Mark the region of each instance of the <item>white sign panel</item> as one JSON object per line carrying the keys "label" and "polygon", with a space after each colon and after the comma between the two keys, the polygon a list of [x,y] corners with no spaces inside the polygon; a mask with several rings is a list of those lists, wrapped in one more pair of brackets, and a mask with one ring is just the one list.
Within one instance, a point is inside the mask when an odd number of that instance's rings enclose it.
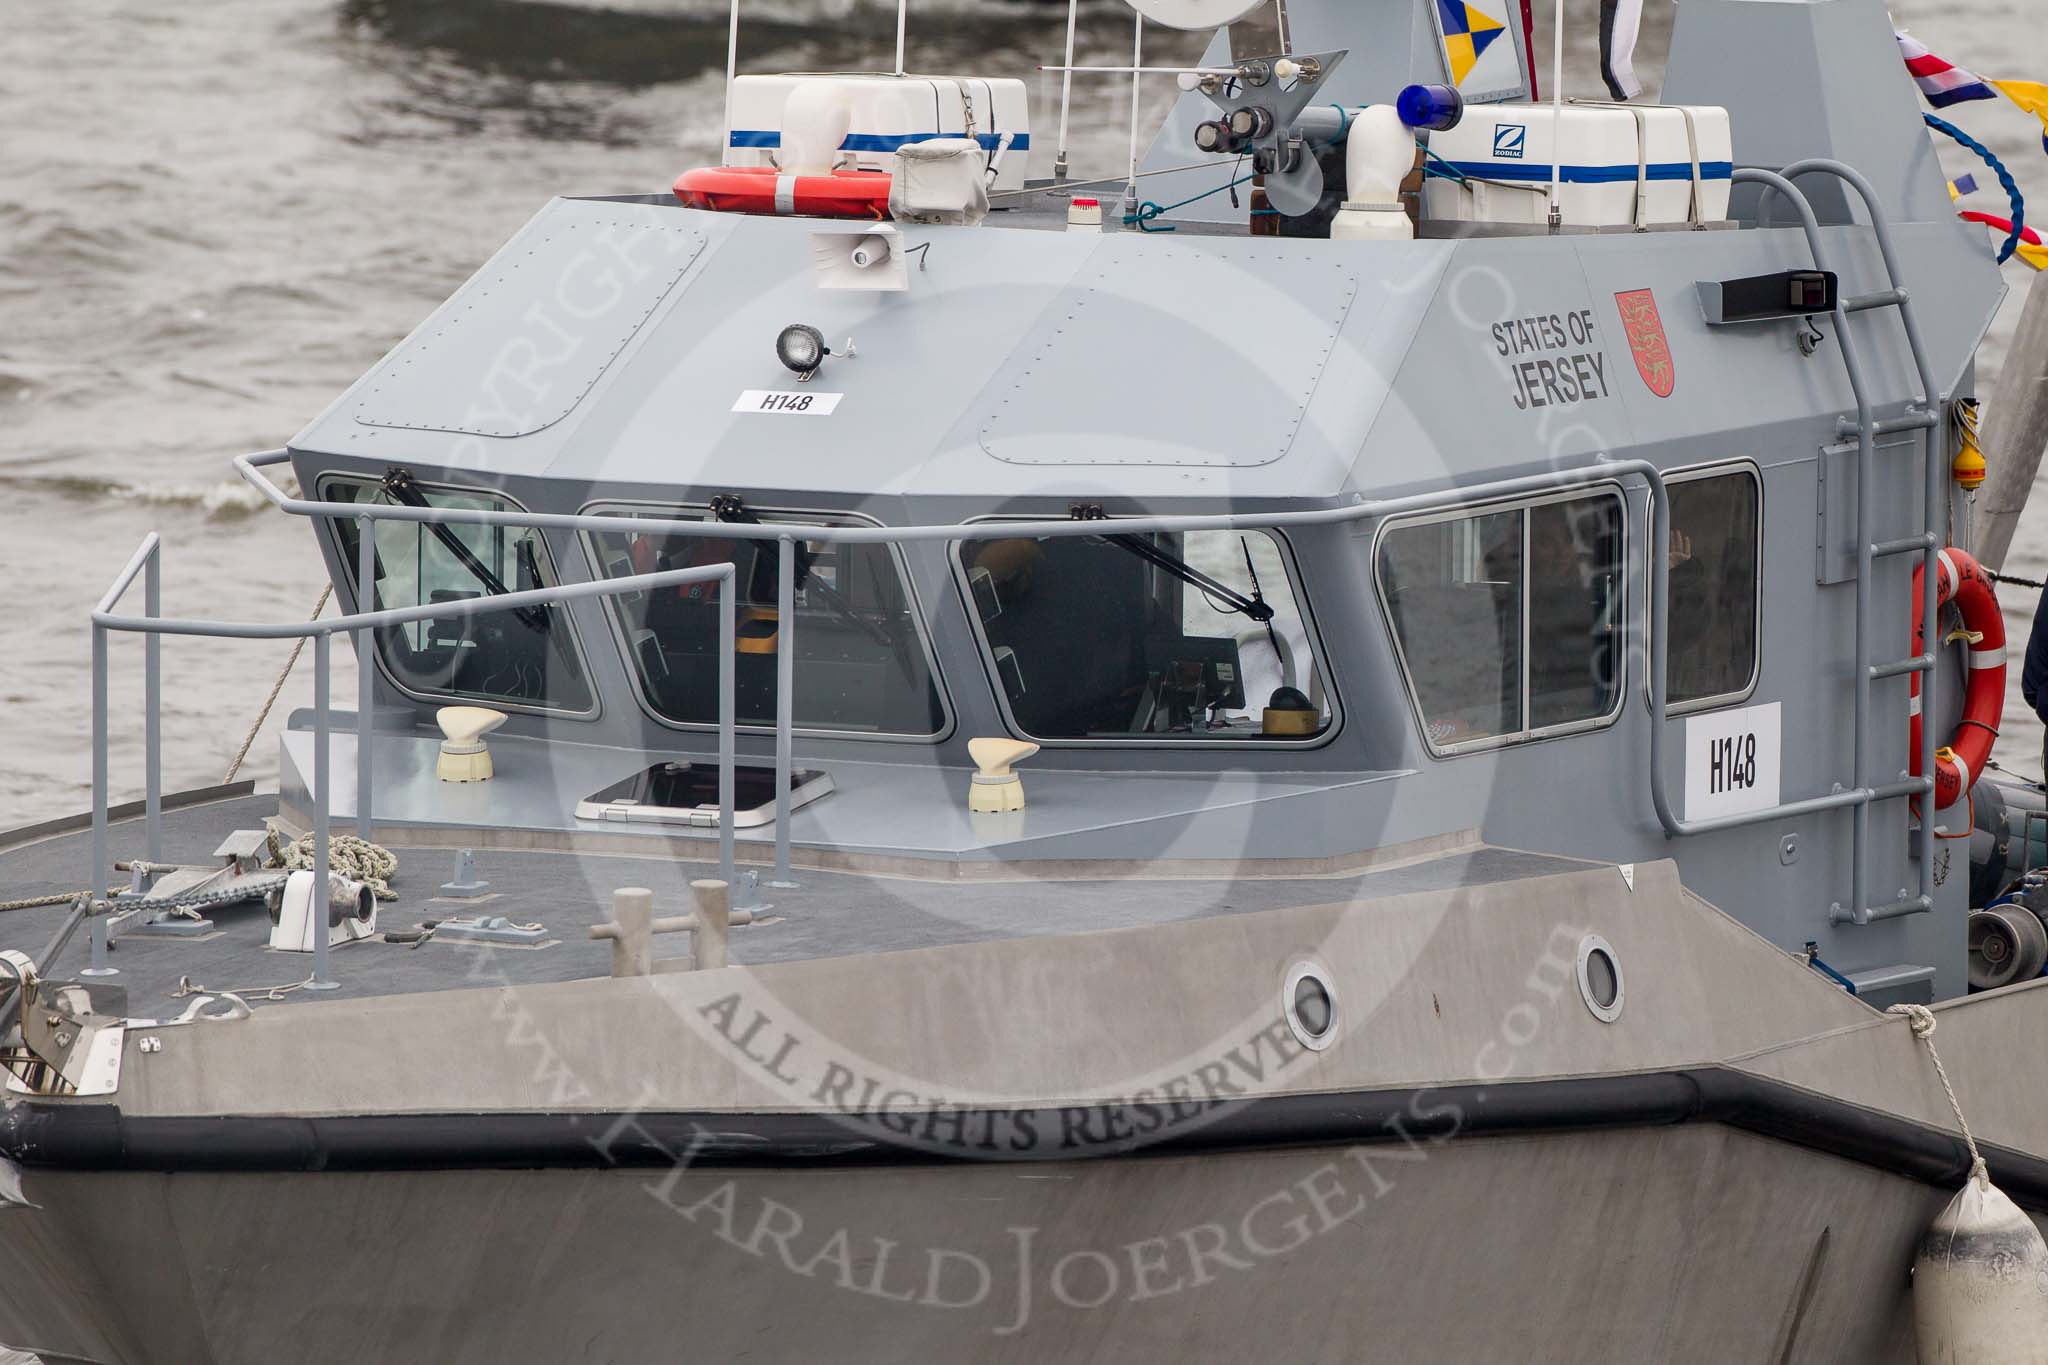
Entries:
{"label": "white sign panel", "polygon": [[1697,820],[1751,812],[1780,804],[1781,707],[1776,702],[1756,706],[1697,715],[1686,719],[1684,819]]}
{"label": "white sign panel", "polygon": [[731,409],[734,413],[756,413],[776,415],[828,416],[833,413],[844,394],[839,392],[807,391],[772,391],[748,390],[741,394]]}

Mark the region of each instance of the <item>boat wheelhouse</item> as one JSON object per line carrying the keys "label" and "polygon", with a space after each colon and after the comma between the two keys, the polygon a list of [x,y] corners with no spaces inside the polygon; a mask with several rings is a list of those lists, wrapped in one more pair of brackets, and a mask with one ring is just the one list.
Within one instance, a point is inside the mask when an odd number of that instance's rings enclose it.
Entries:
{"label": "boat wheelhouse", "polygon": [[[905,72],[734,76],[723,162],[660,193],[558,198],[286,447],[234,463],[324,554],[342,614],[284,627],[162,617],[163,546],[145,541],[94,613],[96,804],[90,824],[0,850],[0,868],[31,889],[92,874],[42,955],[4,954],[21,1023],[0,1147],[0,1338],[93,1361],[414,1358],[582,1358],[1043,1359],[1098,1347],[1148,1359],[1909,1359],[1913,1324],[1901,1274],[1928,1219],[1978,1155],[2033,1219],[2048,1213],[2038,985],[1967,995],[1987,930],[1971,918],[1972,724],[2003,647],[1917,629],[1977,588],[1971,500],[1949,475],[2001,277],[1981,238],[1960,226],[1877,0],[1686,0],[1659,106],[1537,100],[1532,34],[1473,5],[1295,0],[1266,28],[1224,0],[1138,0],[1137,80],[1147,16],[1216,32],[1155,139],[1106,182],[1061,177],[1039,180],[1020,81]],[[159,651],[194,637],[313,639],[319,702],[285,728],[278,795],[161,791]],[[146,800],[131,820],[110,807],[108,635],[145,634]],[[1974,1142],[1889,1004],[1935,1004]],[[326,663],[343,636],[362,664],[353,712],[326,696]],[[143,1292],[118,1268],[169,1256],[180,1274]]]}

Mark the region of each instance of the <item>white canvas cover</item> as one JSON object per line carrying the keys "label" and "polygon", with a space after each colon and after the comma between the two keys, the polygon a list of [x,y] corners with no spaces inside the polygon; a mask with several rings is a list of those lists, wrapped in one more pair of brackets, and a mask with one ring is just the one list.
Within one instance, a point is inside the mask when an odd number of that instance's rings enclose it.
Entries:
{"label": "white canvas cover", "polygon": [[898,222],[937,224],[978,224],[990,211],[986,180],[987,156],[976,142],[962,138],[942,138],[904,145],[897,153],[898,163],[891,187],[890,211]]}

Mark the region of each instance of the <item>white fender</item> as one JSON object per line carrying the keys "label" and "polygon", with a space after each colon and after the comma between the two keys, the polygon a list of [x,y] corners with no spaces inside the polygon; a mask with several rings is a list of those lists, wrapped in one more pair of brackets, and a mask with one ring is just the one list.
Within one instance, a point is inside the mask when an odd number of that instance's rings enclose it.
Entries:
{"label": "white fender", "polygon": [[1973,1178],[1950,1202],[1924,1235],[1914,1264],[1913,1289],[1918,1355],[1921,1365],[2038,1365],[2048,1338],[2048,1244],[2026,1214],[1987,1180]]}

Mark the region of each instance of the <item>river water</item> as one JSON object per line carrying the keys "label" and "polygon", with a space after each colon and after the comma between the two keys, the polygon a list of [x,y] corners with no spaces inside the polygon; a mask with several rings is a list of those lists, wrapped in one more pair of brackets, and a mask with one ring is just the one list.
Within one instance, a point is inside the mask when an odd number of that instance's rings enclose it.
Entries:
{"label": "river water", "polygon": [[[282,620],[309,612],[325,580],[306,525],[264,509],[227,469],[230,454],[279,446],[449,293],[553,192],[649,192],[715,155],[722,110],[725,8],[719,0],[215,0],[171,7],[151,0],[13,4],[0,38],[0,622],[0,829],[83,809],[89,792],[89,607],[132,548],[151,529],[167,538],[165,608],[172,613]],[[173,789],[219,781],[285,658],[285,646],[172,640],[165,648],[165,779]],[[910,68],[1032,75],[1039,127],[1056,119],[1057,88],[1032,68],[1058,59],[1065,9],[1033,0],[912,0]],[[889,64],[894,10],[865,0],[746,0],[745,69],[873,69]],[[2048,41],[2025,19],[2034,0],[1898,0],[1894,15],[1938,52],[1997,77],[2048,78]],[[1077,83],[1075,169],[1105,175],[1121,164],[1127,133],[1127,86],[1098,78]],[[115,797],[140,794],[140,642],[114,640]],[[1959,115],[2038,191],[2048,191],[2048,166],[2033,119],[2008,106],[1974,105]],[[1130,13],[1115,0],[1088,0],[1081,13],[1081,62],[1128,61]],[[274,729],[313,694],[310,657],[292,675],[242,775],[274,780]],[[2038,577],[2048,568],[2048,509],[2025,520],[2007,568]],[[1573,82],[1591,90],[1594,0],[1571,0]],[[1639,67],[1654,90],[1670,28],[1666,0],[1651,0]],[[2031,272],[2008,266],[2013,295],[1984,355],[1988,395]],[[2027,717],[2000,751],[2025,772],[2037,768],[2041,732]],[[337,699],[353,698],[353,659],[338,647],[332,677]],[[1187,41],[1154,30],[1156,55],[1193,57]],[[2024,620],[2034,599],[2013,591],[2007,609]],[[1158,78],[1147,101],[1163,107],[1172,85]]]}

